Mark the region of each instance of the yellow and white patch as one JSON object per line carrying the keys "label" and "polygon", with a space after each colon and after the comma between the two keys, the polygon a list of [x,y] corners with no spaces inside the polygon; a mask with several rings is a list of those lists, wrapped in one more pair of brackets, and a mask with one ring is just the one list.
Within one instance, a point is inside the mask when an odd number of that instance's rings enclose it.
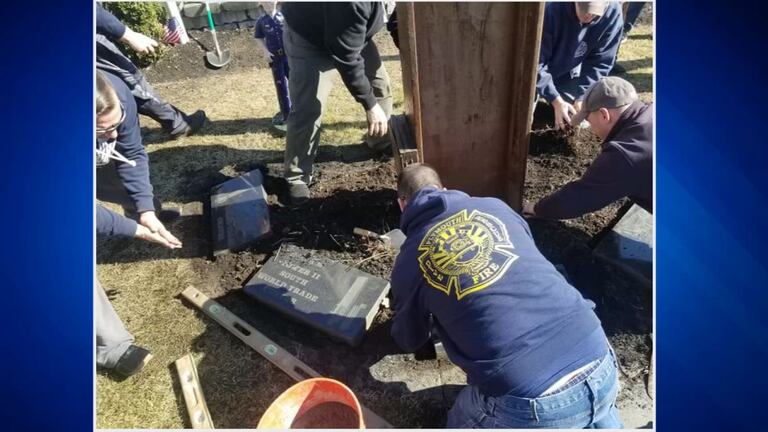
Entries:
{"label": "yellow and white patch", "polygon": [[420,254],[418,258],[420,268],[429,285],[449,295],[453,288],[459,300],[468,294],[482,290],[501,278],[518,256],[511,252],[515,248],[509,239],[506,228],[499,219],[491,215],[475,210],[470,215],[466,210],[462,210],[434,226],[428,231],[418,248]]}

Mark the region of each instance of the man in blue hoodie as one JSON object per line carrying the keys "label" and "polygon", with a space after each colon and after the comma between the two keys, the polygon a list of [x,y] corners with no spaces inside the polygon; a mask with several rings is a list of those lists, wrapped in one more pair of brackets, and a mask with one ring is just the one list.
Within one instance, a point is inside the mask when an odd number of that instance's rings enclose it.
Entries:
{"label": "man in blue hoodie", "polygon": [[[97,147],[96,156],[97,164],[108,167],[99,169],[100,174],[108,170],[97,179],[97,185],[101,186],[97,195],[100,199],[108,198],[125,206],[127,213],[134,215],[138,221],[119,215],[99,205],[96,212],[97,234],[105,236],[119,236],[136,238],[156,243],[171,249],[180,248],[182,244],[165,229],[155,215],[153,197],[148,175],[147,158],[138,133],[138,120],[133,99],[122,81],[103,72],[97,72],[97,91],[95,99]],[[149,350],[133,344],[134,338],[125,328],[97,279],[94,288],[94,313],[96,328],[96,361],[98,367],[111,370],[121,377],[126,378],[139,372],[152,357]],[[119,89],[120,97],[115,89]]]}
{"label": "man in blue hoodie", "polygon": [[618,388],[616,361],[594,309],[594,303],[585,300],[539,252],[525,220],[499,199],[471,197],[459,191],[444,189],[437,173],[429,166],[418,164],[405,167],[398,180],[398,202],[402,210],[401,229],[407,236],[393,269],[391,279],[395,313],[391,335],[402,349],[413,352],[429,341],[433,331],[438,333],[449,359],[467,373],[468,382],[448,414],[447,428],[618,428],[622,426],[615,404]]}
{"label": "man in blue hoodie", "polygon": [[583,95],[591,84],[608,75],[613,66],[621,39],[623,22],[619,5],[614,2],[548,2],[545,7],[545,14],[541,41],[537,83],[537,93],[553,106],[555,117],[555,128],[562,128],[571,122],[571,117],[579,111]]}
{"label": "man in blue hoodie", "polygon": [[180,241],[166,229],[160,219],[169,220],[179,215],[179,211],[170,209],[163,210],[160,201],[154,196],[149,177],[148,157],[143,146],[135,102],[130,91],[120,78],[102,71],[97,71],[96,120],[96,129],[97,199],[121,205],[126,215],[154,233],[158,233],[171,243],[180,245]]}

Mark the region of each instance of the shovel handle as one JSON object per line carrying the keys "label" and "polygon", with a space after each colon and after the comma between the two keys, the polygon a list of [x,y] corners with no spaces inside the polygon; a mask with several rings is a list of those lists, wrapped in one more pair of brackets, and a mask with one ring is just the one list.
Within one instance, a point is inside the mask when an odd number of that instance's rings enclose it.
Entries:
{"label": "shovel handle", "polygon": [[213,32],[215,32],[215,27],[212,16],[208,1],[206,1],[205,4],[207,15],[208,22],[211,30]]}
{"label": "shovel handle", "polygon": [[361,236],[375,238],[380,239],[381,237],[380,235],[374,232],[360,228],[355,228],[353,229],[353,233]]}

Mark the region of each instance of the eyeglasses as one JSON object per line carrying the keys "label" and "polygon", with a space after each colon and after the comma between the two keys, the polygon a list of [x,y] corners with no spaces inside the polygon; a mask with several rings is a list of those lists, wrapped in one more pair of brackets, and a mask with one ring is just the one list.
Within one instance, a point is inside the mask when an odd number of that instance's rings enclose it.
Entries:
{"label": "eyeglasses", "polygon": [[125,120],[126,116],[126,112],[121,102],[120,106],[121,112],[121,116],[118,122],[112,126],[108,128],[101,129],[97,128],[96,131],[97,135],[103,135],[111,133],[117,129]]}

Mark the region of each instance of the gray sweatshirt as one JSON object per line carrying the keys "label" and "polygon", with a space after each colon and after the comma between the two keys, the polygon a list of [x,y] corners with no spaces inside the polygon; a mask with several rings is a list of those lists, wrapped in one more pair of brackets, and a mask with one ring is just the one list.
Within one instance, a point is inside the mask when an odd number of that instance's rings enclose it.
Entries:
{"label": "gray sweatshirt", "polygon": [[627,197],[649,212],[653,214],[653,110],[652,105],[637,100],[624,112],[602,144],[602,151],[580,179],[569,183],[556,192],[538,202],[535,207],[536,216],[547,219],[570,219],[598,210],[619,199]]}

